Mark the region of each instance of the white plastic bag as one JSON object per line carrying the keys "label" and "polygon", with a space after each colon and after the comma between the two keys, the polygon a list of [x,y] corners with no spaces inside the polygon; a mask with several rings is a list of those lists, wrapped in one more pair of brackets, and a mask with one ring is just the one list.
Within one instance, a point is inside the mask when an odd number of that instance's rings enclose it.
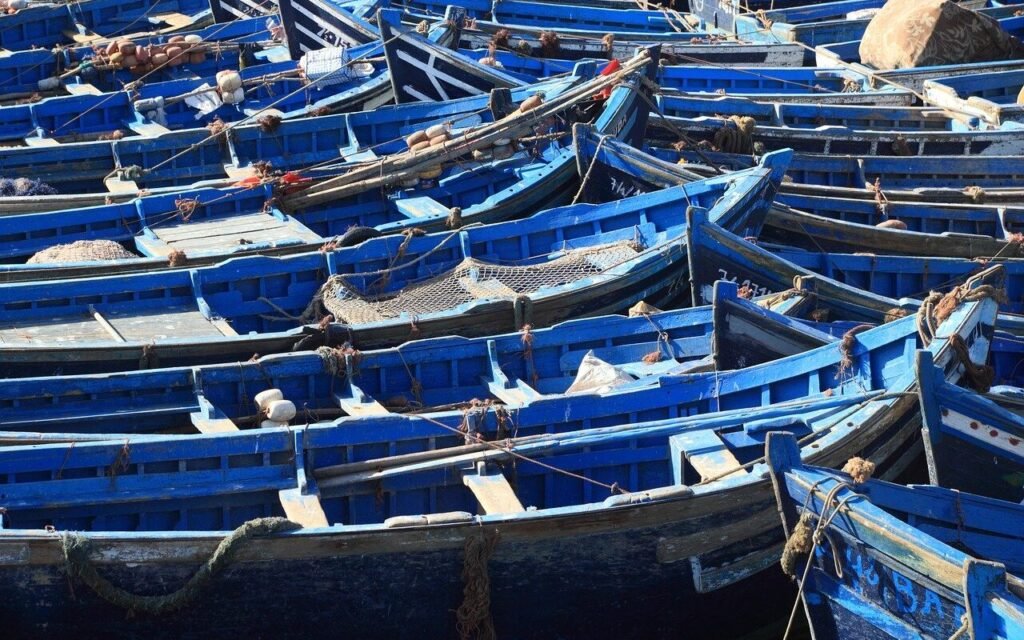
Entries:
{"label": "white plastic bag", "polygon": [[592,350],[585,355],[580,364],[575,380],[566,392],[567,395],[586,394],[596,394],[605,393],[622,385],[633,382],[634,378],[627,373],[595,356]]}

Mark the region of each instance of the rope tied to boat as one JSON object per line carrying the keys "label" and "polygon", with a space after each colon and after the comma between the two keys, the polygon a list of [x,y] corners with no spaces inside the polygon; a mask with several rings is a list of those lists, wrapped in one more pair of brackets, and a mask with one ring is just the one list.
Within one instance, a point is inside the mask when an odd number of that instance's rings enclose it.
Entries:
{"label": "rope tied to boat", "polygon": [[318,347],[315,351],[323,362],[325,370],[333,376],[338,376],[344,373],[346,374],[355,375],[356,371],[350,372],[347,371],[346,362],[350,358],[354,368],[358,368],[358,366],[361,361],[361,352],[347,343],[341,347],[337,348],[325,346]]}
{"label": "rope tied to boat", "polygon": [[867,185],[869,189],[873,191],[877,210],[880,216],[884,218],[888,218],[888,202],[887,198],[882,190],[880,176],[877,176],[873,184]]}
{"label": "rope tied to boat", "polygon": [[955,334],[950,337],[950,345],[964,369],[964,376],[971,388],[981,393],[987,393],[991,387],[995,377],[994,368],[986,364],[980,365],[974,363],[970,356],[970,351],[962,336]]}
{"label": "rope tied to boat", "polygon": [[900,134],[896,136],[891,144],[892,151],[897,156],[911,156],[913,153],[905,136]]}
{"label": "rope tied to boat", "polygon": [[[847,502],[858,495],[854,494],[836,502],[835,498],[841,490],[851,487],[847,482],[840,481],[829,490],[824,499],[821,513],[817,518],[817,524],[812,528],[811,523],[815,516],[808,506],[818,484],[812,486],[808,493],[807,502],[804,506],[802,515],[787,540],[780,561],[783,571],[788,575],[795,577],[797,561],[803,556],[808,556],[826,539],[825,530]],[[838,557],[834,557],[836,572],[841,578],[842,572]],[[809,557],[801,581],[801,590],[807,574],[807,569],[811,564]]]}
{"label": "rope tied to boat", "polygon": [[[776,305],[789,299],[795,296],[801,295],[805,293],[800,288],[798,284],[794,281],[794,287],[790,289],[774,294],[763,301],[760,305],[767,309],[773,309]],[[793,279],[797,280],[799,276]]]}
{"label": "rope tied to boat", "polygon": [[141,352],[139,360],[139,369],[143,370],[159,368],[160,360],[159,354],[157,352],[155,344],[151,343],[143,346]]}
{"label": "rope tied to boat", "polygon": [[457,229],[461,227],[463,223],[462,218],[462,211],[461,207],[451,207],[449,210],[449,214],[445,221],[445,227],[449,229]]}
{"label": "rope tied to boat", "polygon": [[917,326],[923,345],[927,347],[934,338],[938,325],[945,321],[961,303],[974,302],[987,298],[991,298],[999,304],[1005,304],[1007,300],[1005,291],[992,285],[985,284],[972,287],[978,276],[974,276],[961,285],[945,294],[933,291],[925,298],[917,312]]}
{"label": "rope tied to boat", "polygon": [[116,168],[108,177],[116,176],[119,179],[125,181],[135,181],[141,179],[144,175],[144,171],[142,167],[138,165],[128,165],[130,166]]}
{"label": "rope tied to boat", "polygon": [[485,417],[491,404],[490,400],[481,401],[473,397],[463,412],[462,420],[458,428],[458,432],[464,434],[464,443],[468,445],[486,441],[485,440],[482,429]]}
{"label": "rope tied to boat", "polygon": [[531,384],[536,386],[539,380],[539,375],[536,368],[533,356],[533,346],[534,336],[532,333],[532,324],[528,322],[521,325],[521,341],[523,345],[523,354],[529,371],[531,376]]}
{"label": "rope tied to boat", "polygon": [[554,58],[558,57],[561,50],[560,45],[560,37],[555,31],[545,30],[539,36],[539,40],[541,52],[541,57],[549,57]]}
{"label": "rope tied to boat", "polygon": [[490,42],[495,48],[506,49],[510,48],[511,31],[506,28],[500,28],[493,35]]}
{"label": "rope tied to boat", "polygon": [[856,343],[856,335],[874,327],[869,324],[862,324],[856,326],[845,332],[839,344],[840,358],[837,374],[837,378],[843,377],[853,367],[853,358],[852,353]]}
{"label": "rope tied to boat", "polygon": [[713,133],[712,143],[716,150],[727,153],[748,155],[754,152],[753,134],[756,129],[756,120],[748,116],[739,116],[733,115],[725,119],[725,124]]}
{"label": "rope tied to boat", "polygon": [[964,189],[964,194],[968,196],[974,204],[983,204],[985,201],[985,192],[982,187],[974,185],[975,186],[969,186]]}
{"label": "rope tied to boat", "polygon": [[907,310],[898,307],[894,307],[886,311],[883,320],[883,324],[892,322],[899,319],[906,317],[911,313]]}
{"label": "rope tied to boat", "polygon": [[263,133],[274,133],[280,126],[283,120],[280,115],[271,113],[262,116],[257,119],[258,126]]}
{"label": "rope tied to boat", "polygon": [[810,554],[814,546],[813,539],[812,516],[809,511],[805,511],[801,516],[797,524],[786,541],[780,560],[782,570],[787,575],[795,578],[797,562],[801,558]]}
{"label": "rope tied to boat", "polygon": [[170,593],[161,595],[146,595],[133,593],[116,586],[98,572],[90,557],[91,545],[89,538],[81,533],[66,531],[61,534],[61,542],[67,575],[84,583],[103,599],[128,611],[131,615],[138,613],[161,615],[181,608],[193,601],[199,596],[205,586],[233,560],[238,551],[254,538],[300,529],[301,525],[280,516],[249,520],[227,535],[203,564],[180,588]]}
{"label": "rope tied to boat", "polygon": [[199,198],[177,198],[174,203],[177,213],[180,219],[184,222],[188,222],[199,205]]}
{"label": "rope tied to boat", "polygon": [[457,628],[461,640],[495,640],[496,634],[490,608],[491,598],[488,566],[500,538],[498,529],[487,530],[482,528],[467,538],[464,547],[464,558],[461,576],[464,584],[463,600],[456,612]]}
{"label": "rope tied to boat", "polygon": [[215,117],[210,123],[206,125],[206,129],[210,132],[210,138],[220,138],[224,136],[228,127],[224,121],[219,117]]}
{"label": "rope tied to boat", "polygon": [[[795,578],[797,562],[801,556],[808,556],[799,583],[798,593],[792,608],[783,640],[789,637],[796,612],[800,604],[803,591],[812,562],[811,557],[815,549],[828,539],[834,550],[836,545],[828,538],[826,529],[850,500],[863,497],[857,493],[853,493],[836,502],[836,497],[840,490],[851,487],[847,482],[839,481],[831,488],[824,498],[821,513],[815,526],[811,528],[810,523],[814,516],[808,507],[820,481],[811,486],[800,519],[787,540],[780,562],[784,572]],[[839,556],[833,551],[832,557],[836,575],[841,579],[843,574]]]}
{"label": "rope tied to boat", "polygon": [[968,637],[973,639],[973,634],[970,633],[970,626],[967,614],[962,614],[960,620],[961,623],[957,630],[950,636],[948,640],[959,640],[962,638]]}
{"label": "rope tied to boat", "polygon": [[615,36],[613,33],[609,33],[600,38],[605,51],[606,51],[611,59],[615,56],[613,54],[614,50]]}

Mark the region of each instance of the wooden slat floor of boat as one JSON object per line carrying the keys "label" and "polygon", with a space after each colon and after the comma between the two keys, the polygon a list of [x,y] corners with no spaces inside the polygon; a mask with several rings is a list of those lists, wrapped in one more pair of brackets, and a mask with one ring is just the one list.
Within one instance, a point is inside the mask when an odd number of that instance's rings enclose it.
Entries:
{"label": "wooden slat floor of boat", "polygon": [[221,251],[243,244],[267,243],[273,245],[304,243],[319,243],[323,239],[293,218],[282,220],[268,213],[252,213],[151,228],[158,241],[145,239],[145,251],[151,255],[167,255],[173,250],[181,250],[190,255]]}
{"label": "wooden slat floor of boat", "polygon": [[[206,318],[194,307],[172,307],[135,313],[103,311],[103,317],[127,341],[142,341],[184,338],[219,337],[223,335],[210,320]],[[91,316],[56,316],[47,321],[14,325],[0,322],[0,343],[11,345],[30,344],[59,345],[80,342],[109,341],[113,338],[105,327]]]}

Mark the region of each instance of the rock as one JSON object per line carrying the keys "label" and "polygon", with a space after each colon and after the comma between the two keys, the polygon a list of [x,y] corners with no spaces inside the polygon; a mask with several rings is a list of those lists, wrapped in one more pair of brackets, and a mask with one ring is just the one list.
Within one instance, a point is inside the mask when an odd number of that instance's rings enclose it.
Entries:
{"label": "rock", "polygon": [[1024,57],[1024,48],[1018,40],[1004,31],[996,20],[965,8],[949,0],[889,0],[868,25],[859,48],[861,61],[882,70],[1002,60]]}

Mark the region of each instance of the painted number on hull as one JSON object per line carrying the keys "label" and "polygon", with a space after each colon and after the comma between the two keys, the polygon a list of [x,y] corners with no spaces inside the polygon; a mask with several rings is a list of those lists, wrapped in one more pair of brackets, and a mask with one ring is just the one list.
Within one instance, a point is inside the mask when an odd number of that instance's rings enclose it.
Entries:
{"label": "painted number on hull", "polygon": [[735,283],[740,287],[747,287],[752,291],[754,296],[763,296],[772,293],[772,291],[766,287],[757,284],[748,279],[739,281],[737,276],[730,276],[726,270],[719,268],[718,271],[720,275],[718,279]]}

